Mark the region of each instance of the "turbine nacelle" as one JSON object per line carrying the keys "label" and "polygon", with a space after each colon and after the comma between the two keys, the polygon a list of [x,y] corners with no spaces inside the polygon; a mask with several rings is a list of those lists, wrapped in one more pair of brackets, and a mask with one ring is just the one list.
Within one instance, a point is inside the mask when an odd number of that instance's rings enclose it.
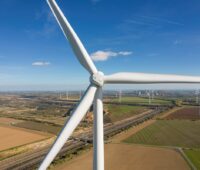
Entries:
{"label": "turbine nacelle", "polygon": [[104,84],[104,73],[100,71],[99,71],[95,73],[90,76],[90,80],[91,84],[96,85],[98,87],[102,87]]}

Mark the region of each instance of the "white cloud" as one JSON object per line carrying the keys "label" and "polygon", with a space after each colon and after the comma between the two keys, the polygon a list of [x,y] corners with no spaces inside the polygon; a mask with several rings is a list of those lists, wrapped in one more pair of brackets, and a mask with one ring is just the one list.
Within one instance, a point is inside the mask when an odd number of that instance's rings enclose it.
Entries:
{"label": "white cloud", "polygon": [[32,65],[33,66],[48,66],[52,63],[48,62],[40,61],[35,61],[37,62],[33,62]]}
{"label": "white cloud", "polygon": [[91,57],[93,61],[105,61],[112,57],[123,56],[127,56],[132,54],[132,52],[130,51],[122,51],[118,52],[108,51],[104,51],[98,50],[100,51],[97,51],[91,54]]}
{"label": "white cloud", "polygon": [[131,55],[133,53],[129,51],[122,51],[117,53],[120,55],[127,56],[127,55]]}

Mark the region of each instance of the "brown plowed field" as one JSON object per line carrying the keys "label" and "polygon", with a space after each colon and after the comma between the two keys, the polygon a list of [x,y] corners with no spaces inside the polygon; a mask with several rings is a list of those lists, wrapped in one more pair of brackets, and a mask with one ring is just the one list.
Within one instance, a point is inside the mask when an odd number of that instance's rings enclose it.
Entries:
{"label": "brown plowed field", "polygon": [[47,136],[45,133],[44,135],[41,133],[37,133],[33,131],[27,130],[22,129],[18,128],[4,126],[0,126],[0,151],[15,147],[30,143],[41,140],[47,138]]}
{"label": "brown plowed field", "polygon": [[[186,162],[181,156],[179,153],[171,149],[163,148],[149,147],[130,144],[109,144],[105,145],[105,169],[108,170],[146,170],[144,169],[151,170],[190,170],[190,169]],[[59,165],[55,168],[53,169],[58,170],[92,170],[92,164],[93,154],[92,150],[79,156],[68,162]]]}
{"label": "brown plowed field", "polygon": [[180,119],[195,120],[199,120],[200,118],[200,108],[198,107],[187,107],[189,108],[184,108],[176,111],[167,116],[166,119]]}

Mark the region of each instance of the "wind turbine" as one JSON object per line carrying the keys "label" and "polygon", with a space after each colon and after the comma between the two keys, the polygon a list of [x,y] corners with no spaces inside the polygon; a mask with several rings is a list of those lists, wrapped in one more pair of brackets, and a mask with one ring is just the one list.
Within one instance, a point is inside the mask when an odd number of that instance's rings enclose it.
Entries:
{"label": "wind turbine", "polygon": [[200,93],[198,89],[195,91],[196,97],[196,104],[198,105],[199,109],[199,117],[200,115],[200,111],[199,98],[199,93]]}
{"label": "wind turbine", "polygon": [[195,91],[196,97],[196,104],[200,103],[199,102],[199,90],[197,90]]}
{"label": "wind turbine", "polygon": [[122,95],[122,90],[120,89],[118,93],[119,93],[119,103],[121,103]]}
{"label": "wind turbine", "polygon": [[105,75],[96,68],[90,57],[77,35],[60,9],[55,0],[47,0],[48,3],[62,30],[67,39],[68,39],[77,58],[82,65],[90,74],[90,84],[71,116],[67,121],[64,126],[53,145],[41,164],[38,170],[45,170],[49,166],[70,136],[87,112],[92,104],[94,102],[94,131],[93,129],[94,137],[94,153],[93,170],[104,170],[104,143],[103,120],[103,111],[102,92],[102,88],[104,84],[141,84],[164,83],[200,83],[200,77],[185,76],[171,75],[151,74],[139,73],[118,73],[110,75]]}
{"label": "wind turbine", "polygon": [[148,102],[150,106],[151,103],[151,96],[150,91],[147,91]]}
{"label": "wind turbine", "polygon": [[69,98],[69,91],[66,91],[66,95],[68,101]]}
{"label": "wind turbine", "polygon": [[151,93],[152,96],[151,97],[152,100],[154,100],[154,90],[152,90]]}

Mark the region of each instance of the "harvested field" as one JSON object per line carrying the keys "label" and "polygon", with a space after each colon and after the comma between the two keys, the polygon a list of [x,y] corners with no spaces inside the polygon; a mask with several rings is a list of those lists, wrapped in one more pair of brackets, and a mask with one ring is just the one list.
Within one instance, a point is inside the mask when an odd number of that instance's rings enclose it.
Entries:
{"label": "harvested field", "polygon": [[33,131],[30,131],[17,128],[2,126],[0,126],[0,145],[0,149],[1,151],[4,150],[15,147],[30,143],[44,139],[48,137],[50,135],[40,133],[40,134]]}
{"label": "harvested field", "polygon": [[166,112],[162,113],[158,116],[156,117],[159,119],[163,119],[167,117],[169,115],[178,110],[180,110],[180,108],[179,107],[175,107],[171,109]]}
{"label": "harvested field", "polygon": [[[185,161],[178,152],[175,151],[170,149],[162,148],[157,148],[141,146],[138,146],[130,144],[109,144],[105,145],[105,169],[110,170],[134,170],[132,169],[141,170],[147,169],[150,170],[158,170],[162,169],[163,170],[188,170],[190,169],[186,162]],[[83,169],[92,170],[92,161],[93,155],[92,150],[91,150],[68,162],[61,164],[54,168],[52,169],[59,170],[78,170]]]}
{"label": "harvested field", "polygon": [[7,116],[14,114],[21,114],[30,112],[35,111],[35,109],[25,108],[20,108],[8,107],[4,107],[4,106],[0,108],[0,113],[2,114],[9,115]]}
{"label": "harvested field", "polygon": [[[149,98],[139,97],[122,97],[121,100],[122,104],[124,102],[128,102],[138,104],[149,104]],[[153,99],[152,101],[151,99],[151,104],[171,104],[172,102],[168,100],[157,99]],[[113,99],[112,98],[112,102],[119,102],[119,99],[117,98]]]}
{"label": "harvested field", "polygon": [[154,145],[167,146],[176,146],[190,148],[199,148],[200,146],[200,121],[180,120],[158,120],[153,124],[145,128],[133,135],[124,140],[124,142],[130,143]]}
{"label": "harvested field", "polygon": [[176,111],[166,117],[166,119],[182,119],[195,120],[199,120],[200,118],[200,108],[198,107],[187,107],[189,108],[184,108]]}
{"label": "harvested field", "polygon": [[19,120],[11,118],[8,118],[0,117],[0,124],[5,125],[12,125],[23,122],[23,120]]}
{"label": "harvested field", "polygon": [[140,106],[136,106],[120,105],[115,105],[107,104],[109,105],[105,105],[106,110],[108,110],[109,114],[110,115],[108,115],[111,121],[113,122],[117,121],[137,115],[147,110],[149,110],[145,107]]}
{"label": "harvested field", "polygon": [[[127,130],[120,133],[112,137],[112,143],[118,143],[126,139],[134,134],[135,134],[140,131],[146,127],[147,127],[152,124],[156,122],[156,120],[155,119],[152,119],[148,120],[136,126],[134,126],[128,129]],[[162,115],[155,116],[160,119],[161,118],[163,118],[167,116],[173,112],[174,111],[178,110],[180,108],[176,108],[172,109],[163,113],[160,114]]]}
{"label": "harvested field", "polygon": [[21,128],[22,128],[34,130],[45,132],[54,134],[58,134],[60,131],[62,127],[61,126],[57,126],[45,123],[38,122],[28,121],[23,121],[25,122],[21,122],[14,125]]}
{"label": "harvested field", "polygon": [[143,123],[136,126],[130,128],[125,131],[122,132],[116,135],[111,138],[112,143],[119,143],[127,138],[141,130],[146,127],[154,123],[156,120],[150,120],[146,121]]}
{"label": "harvested field", "polygon": [[53,141],[54,143],[55,137],[51,137],[51,138],[35,142],[28,144],[22,146],[16,147],[9,149],[1,151],[0,152],[0,161],[13,156],[23,153],[28,152],[35,150],[39,150],[40,148],[43,149],[43,147],[47,146],[48,145],[52,145]]}

